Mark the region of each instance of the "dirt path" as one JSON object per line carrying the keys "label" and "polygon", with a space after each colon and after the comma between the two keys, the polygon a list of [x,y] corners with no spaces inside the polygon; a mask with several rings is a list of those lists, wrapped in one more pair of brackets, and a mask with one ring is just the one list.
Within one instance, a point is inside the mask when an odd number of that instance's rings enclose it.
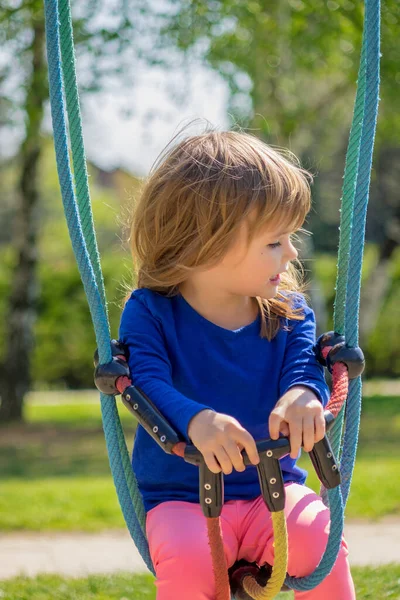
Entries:
{"label": "dirt path", "polygon": [[[96,573],[112,573],[120,570],[138,572],[143,572],[147,570],[130,537],[126,530],[105,532],[98,534],[72,533],[52,533],[46,534],[24,533],[0,534],[0,580],[22,574],[33,576],[43,572],[56,573],[67,576],[85,576]],[[383,564],[393,562],[400,563],[400,520],[385,520],[378,523],[364,523],[346,522],[345,533],[350,548],[350,564],[359,566]]]}

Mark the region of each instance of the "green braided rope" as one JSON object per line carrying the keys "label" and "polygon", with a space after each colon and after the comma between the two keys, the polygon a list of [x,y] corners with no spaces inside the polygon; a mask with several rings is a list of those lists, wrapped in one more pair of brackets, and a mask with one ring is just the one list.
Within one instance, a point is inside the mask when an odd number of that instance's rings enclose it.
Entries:
{"label": "green braided rope", "polygon": [[88,180],[87,165],[84,147],[78,89],[76,78],[76,69],[73,36],[72,19],[69,0],[59,0],[60,43],[62,75],[65,95],[72,156],[75,193],[82,231],[101,298],[103,308],[107,311],[107,305],[104,282],[101,268],[100,259],[94,227]]}
{"label": "green braided rope", "polygon": [[[73,37],[72,20],[69,0],[60,0],[60,44],[62,60],[62,66],[66,103],[66,109],[70,131],[71,151],[74,170],[74,179],[78,208],[83,234],[95,276],[106,315],[107,307],[104,283],[97,244],[92,214],[82,128],[78,89],[77,85]],[[125,478],[136,514],[142,530],[145,534],[145,511],[135,476],[132,469],[130,458],[118,412],[114,403],[108,401],[102,408],[103,425],[105,429],[110,420],[114,420]]]}
{"label": "green braided rope", "polygon": [[[336,288],[337,292],[334,305],[334,327],[336,332],[345,335],[347,343],[352,347],[358,346],[358,316],[366,214],[374,138],[378,108],[379,92],[380,0],[368,0],[365,6],[365,16],[357,91],[353,118],[346,161],[342,205],[337,283]],[[333,450],[340,462],[342,477],[341,488],[345,505],[348,496],[357,446],[361,404],[361,380],[350,381],[347,405],[341,410],[329,435]],[[345,410],[349,416],[343,429]]]}
{"label": "green braided rope", "polygon": [[[354,200],[356,192],[357,178],[364,112],[366,85],[366,60],[365,27],[364,27],[357,88],[353,116],[345,162],[344,179],[342,191],[340,227],[337,270],[336,293],[334,304],[334,332],[344,335],[345,331],[347,290],[347,285],[352,235],[352,223],[354,211]],[[334,425],[328,435],[333,451],[339,462],[341,457],[344,425],[345,404],[336,418]],[[328,497],[324,492],[323,496],[326,501]]]}
{"label": "green braided rope", "polygon": [[[134,509],[139,523],[144,535],[146,535],[146,519],[143,501],[140,493],[139,493],[137,481],[132,466],[123,431],[121,425],[117,427],[117,431],[119,447],[127,484]],[[117,411],[116,421],[120,423],[120,419]]]}
{"label": "green braided rope", "polygon": [[[357,348],[362,264],[365,239],[365,230],[375,135],[378,113],[380,78],[380,0],[366,0],[366,22],[369,33],[367,40],[366,88],[364,114],[364,122],[361,143],[363,150],[360,155],[357,184],[357,189],[354,201],[354,210],[351,247],[347,286],[347,304],[345,326],[346,341],[349,346]],[[346,411],[346,426],[344,434],[343,449],[341,461],[343,503],[347,503],[355,460],[355,451],[357,447],[360,421],[362,391],[361,376],[350,382],[349,388],[348,405]]]}
{"label": "green braided rope", "polygon": [[[366,86],[366,67],[365,44],[363,39],[361,55],[357,90],[353,117],[345,163],[344,179],[341,203],[342,204],[341,213],[337,271],[336,290],[336,297],[334,303],[334,331],[344,336],[345,328],[346,294],[352,233],[352,223],[357,180],[357,171],[359,162],[360,148],[364,111],[364,102]],[[363,38],[366,34],[364,29]]]}
{"label": "green braided rope", "polygon": [[60,44],[62,60],[62,68],[71,145],[71,150],[74,173],[74,179],[77,202],[84,237],[95,275],[97,286],[98,286],[104,309],[107,315],[107,304],[104,284],[93,221],[88,180],[87,165],[83,140],[81,116],[77,83],[73,36],[72,19],[69,0],[59,0],[60,20]]}

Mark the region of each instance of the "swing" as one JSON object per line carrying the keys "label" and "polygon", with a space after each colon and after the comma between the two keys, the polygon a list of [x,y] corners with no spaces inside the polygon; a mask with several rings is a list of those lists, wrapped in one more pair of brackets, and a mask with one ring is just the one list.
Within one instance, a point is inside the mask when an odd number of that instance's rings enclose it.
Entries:
{"label": "swing", "polygon": [[[286,524],[283,515],[279,457],[288,452],[290,442],[285,438],[258,441],[258,448],[263,454],[259,475],[263,498],[271,509],[275,541],[275,563],[272,568],[240,563],[230,570],[230,581],[236,600],[248,598],[274,598],[284,584],[288,589],[307,590],[314,588],[328,575],[336,560],[343,532],[343,512],[348,498],[355,457],[360,418],[362,354],[358,347],[358,316],[366,215],[379,97],[380,0],[366,0],[362,48],[355,106],[346,160],[343,191],[338,266],[333,332],[320,337],[316,346],[317,357],[333,373],[333,389],[326,416],[330,430],[327,438],[318,443],[310,455],[314,466],[323,483],[322,496],[331,513],[331,528],[325,553],[315,571],[307,577],[297,578],[286,576],[287,556]],[[57,165],[64,208],[72,244],[89,304],[97,341],[98,353],[96,371],[106,443],[115,485],[123,514],[131,535],[149,570],[154,574],[145,533],[145,514],[116,407],[115,394],[121,393],[124,404],[136,415],[140,414],[142,424],[158,443],[198,466],[202,485],[201,502],[210,534],[213,565],[224,555],[217,513],[222,505],[223,485],[222,475],[214,475],[206,468],[198,451],[182,442],[148,398],[130,384],[123,348],[117,343],[111,344],[104,287],[91,210],[76,77],[71,14],[69,0],[45,0],[46,32],[50,97]],[[227,569],[213,566],[217,584],[217,600],[228,600],[230,594]],[[68,117],[74,177],[71,172],[65,111]],[[336,461],[335,456],[339,458],[341,483]],[[63,89],[65,93],[66,111],[64,106]],[[343,428],[345,404],[346,422]]]}
{"label": "swing", "polygon": [[[204,516],[206,517],[218,598],[225,598],[229,586],[237,599],[260,598],[272,598],[283,587],[287,565],[287,540],[286,527],[283,511],[285,504],[285,490],[279,459],[290,453],[290,441],[283,436],[277,440],[265,439],[256,442],[260,462],[257,467],[261,492],[265,503],[272,516],[275,541],[275,564],[273,568],[268,565],[261,570],[257,565],[240,561],[229,570],[229,579],[218,520],[223,506],[223,476],[221,472],[216,474],[209,470],[197,448],[182,441],[177,434],[147,396],[131,383],[126,350],[120,342],[111,340],[113,360],[108,364],[99,364],[97,352],[95,356],[95,383],[100,392],[109,395],[121,394],[122,401],[146,431],[165,452],[179,456],[186,461],[199,467],[199,497]],[[333,391],[325,413],[326,430],[329,431],[347,396],[348,380],[358,377],[364,369],[364,358],[360,348],[347,348],[343,337],[331,332],[319,338],[315,349],[319,360],[324,364],[328,363],[333,376]],[[327,435],[308,453],[319,478],[325,489],[330,490],[340,485],[340,473]],[[247,455],[242,451],[245,466],[252,465]]]}

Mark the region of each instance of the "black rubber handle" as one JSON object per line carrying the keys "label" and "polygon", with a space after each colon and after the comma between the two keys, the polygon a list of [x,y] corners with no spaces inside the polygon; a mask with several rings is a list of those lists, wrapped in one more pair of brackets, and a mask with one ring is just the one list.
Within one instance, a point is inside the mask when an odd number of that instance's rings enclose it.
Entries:
{"label": "black rubber handle", "polygon": [[268,457],[265,453],[260,454],[260,462],[257,466],[260,488],[264,501],[270,512],[275,512],[283,510],[285,505],[285,492],[283,478],[280,464],[278,459]]}
{"label": "black rubber handle", "polygon": [[216,518],[220,516],[224,502],[224,490],[223,475],[222,471],[218,473],[214,473],[209,470],[204,460],[199,467],[199,490],[200,502],[204,516],[210,518]]}
{"label": "black rubber handle", "polygon": [[[283,510],[285,503],[285,494],[282,474],[279,459],[290,451],[290,446],[287,438],[281,438],[277,440],[268,439],[257,441],[256,444],[260,458],[260,462],[257,467],[261,492],[268,509],[272,512]],[[195,446],[189,445],[185,447],[184,457],[185,461],[198,466],[200,470],[200,501],[204,515],[208,517],[216,517],[220,515],[223,503],[223,473],[214,474],[208,469],[200,452]],[[252,465],[246,453],[242,452],[245,466]]]}
{"label": "black rubber handle", "polygon": [[142,426],[164,451],[171,454],[173,446],[181,441],[174,429],[170,425],[157,408],[143,391],[137,387],[132,385],[127,387],[121,397],[123,403],[136,418]]}

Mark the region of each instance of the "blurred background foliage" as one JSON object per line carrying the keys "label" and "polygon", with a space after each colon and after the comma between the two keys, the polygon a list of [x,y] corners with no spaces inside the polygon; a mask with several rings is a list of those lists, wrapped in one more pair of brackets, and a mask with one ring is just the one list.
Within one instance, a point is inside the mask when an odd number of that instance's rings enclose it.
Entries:
{"label": "blurred background foliage", "polygon": [[[146,60],[149,67],[184,68],[189,78],[192,64],[201,62],[211,67],[228,82],[230,93],[228,109],[232,126],[244,128],[272,144],[290,148],[316,177],[313,188],[314,206],[307,225],[314,235],[303,243],[302,256],[311,280],[310,290],[319,318],[320,330],[330,328],[333,308],[340,201],[344,161],[354,102],[362,36],[363,3],[349,1],[293,0],[278,3],[265,0],[166,0],[162,3],[117,0],[113,3],[86,1],[73,6],[77,52],[82,98],[102,89],[104,76],[120,86],[133,85],[135,60]],[[33,343],[28,355],[31,362],[31,387],[92,388],[92,357],[95,343],[88,309],[68,238],[57,181],[52,144],[34,120],[42,120],[47,104],[45,74],[44,48],[42,3],[36,0],[22,0],[18,2],[5,1],[0,9],[1,43],[15,54],[19,69],[5,63],[0,69],[0,127],[11,128],[25,123],[25,133],[16,156],[0,161],[1,195],[0,222],[0,363],[0,387],[8,377],[6,354],[18,335],[11,328],[12,290],[20,264],[21,249],[16,242],[14,223],[19,219],[25,191],[21,182],[34,163],[31,179],[37,198],[37,209],[30,217],[38,233],[28,251],[36,258],[25,287],[34,290],[27,301],[34,314],[31,322]],[[362,345],[367,356],[367,377],[398,377],[400,373],[399,339],[400,335],[400,114],[398,110],[400,79],[400,48],[398,42],[400,4],[395,0],[386,0],[382,7],[381,99],[372,176],[363,279],[364,293],[361,310]],[[139,193],[140,179],[119,169],[106,173],[91,163],[89,170],[94,215],[105,278],[113,336],[117,336],[119,316],[126,286],[133,287],[131,263],[124,232],[132,196]],[[169,90],[177,103],[185,101],[184,90]]]}
{"label": "blurred background foliage", "polygon": [[[34,326],[35,343],[32,355],[32,367],[34,387],[69,387],[74,388],[93,387],[93,356],[95,341],[89,310],[70,242],[59,189],[52,139],[43,139],[44,148],[41,156],[40,173],[41,188],[40,233],[38,248],[37,316]],[[126,240],[128,234],[125,221],[128,216],[130,199],[139,187],[139,180],[129,174],[119,170],[108,174],[89,164],[93,213],[109,303],[108,310],[113,333],[117,338],[119,317],[128,288],[132,289],[134,283],[132,266]],[[0,248],[0,356],[4,355],[7,342],[5,314],[16,257],[12,243],[3,241]],[[12,181],[15,177],[13,160],[3,170],[11,188],[3,191],[12,199]],[[9,232],[4,221],[3,231]]]}

